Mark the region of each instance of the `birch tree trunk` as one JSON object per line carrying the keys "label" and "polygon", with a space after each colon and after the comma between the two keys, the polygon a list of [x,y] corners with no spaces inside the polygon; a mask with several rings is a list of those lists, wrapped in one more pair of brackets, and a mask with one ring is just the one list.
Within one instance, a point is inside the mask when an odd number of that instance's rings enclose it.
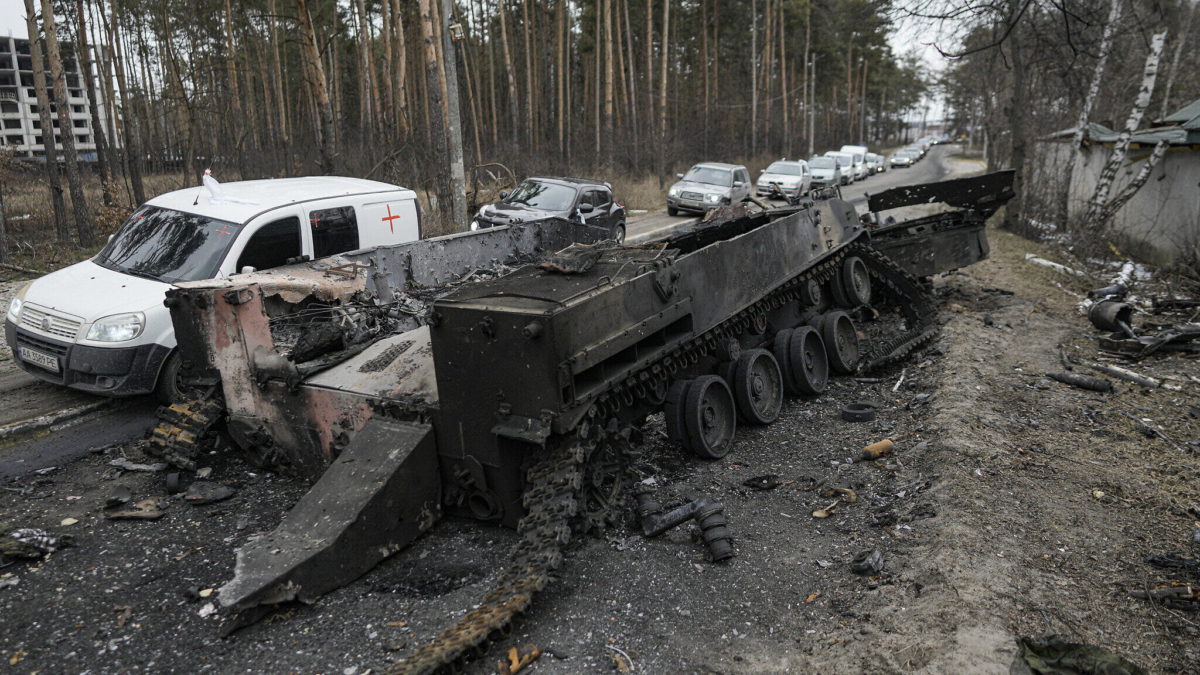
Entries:
{"label": "birch tree trunk", "polygon": [[1106,209],[1113,182],[1118,170],[1124,162],[1132,134],[1137,130],[1151,99],[1158,71],[1159,62],[1167,33],[1164,29],[1153,36],[1144,67],[1142,82],[1129,117],[1115,144],[1111,154],[1101,173],[1090,201],[1084,222],[1100,231],[1107,226]]}
{"label": "birch tree trunk", "polygon": [[1169,143],[1165,139],[1157,143],[1153,151],[1139,172],[1131,182],[1121,190],[1118,195],[1106,204],[1102,217],[1105,222],[1109,221],[1115,216],[1116,212],[1138,192],[1147,181],[1155,167],[1162,158],[1169,147]]}
{"label": "birch tree trunk", "polygon": [[[91,216],[83,188],[75,147],[68,95],[56,30],[56,23],[51,0],[41,0],[43,28],[45,32],[46,49],[50,65],[57,114],[63,141],[65,168],[72,201],[72,211],[75,219],[79,244],[84,247],[91,247],[95,243]],[[52,139],[54,129],[43,129],[43,140],[49,135]]]}
{"label": "birch tree trunk", "polygon": [[1113,38],[1123,10],[1123,0],[1111,0],[1109,16],[1102,34],[1098,58],[1093,71],[1089,89],[1083,103],[1069,150],[1066,169],[1063,174],[1063,184],[1060,188],[1057,203],[1057,220],[1060,227],[1067,225],[1069,216],[1070,188],[1073,174],[1079,152],[1085,136],[1091,110],[1099,91],[1107,61],[1112,49]]}
{"label": "birch tree trunk", "polygon": [[30,37],[30,45],[36,98],[38,102],[39,114],[47,175],[58,240],[64,242],[70,241],[70,232],[66,217],[66,211],[58,160],[57,150],[54,138],[47,83],[45,77],[46,63],[41,44],[40,33],[36,19],[37,14],[32,0],[25,0],[27,30]]}
{"label": "birch tree trunk", "polygon": [[[134,119],[135,115],[129,96],[126,78],[124,42],[121,36],[118,23],[119,5],[113,2],[111,23],[106,22],[106,29],[108,33],[108,41],[114,51],[112,60],[121,102],[120,118],[124,145],[122,155],[125,159],[134,203],[140,205],[146,201],[141,169],[141,145]],[[102,13],[104,3],[99,3]]]}

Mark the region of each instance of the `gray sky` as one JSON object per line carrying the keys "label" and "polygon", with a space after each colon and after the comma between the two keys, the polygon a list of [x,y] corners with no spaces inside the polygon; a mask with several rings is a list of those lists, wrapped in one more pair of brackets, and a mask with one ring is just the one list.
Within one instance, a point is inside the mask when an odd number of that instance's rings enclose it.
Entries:
{"label": "gray sky", "polygon": [[27,31],[25,25],[25,15],[23,3],[16,0],[8,0],[0,3],[0,36],[10,37],[27,38]]}

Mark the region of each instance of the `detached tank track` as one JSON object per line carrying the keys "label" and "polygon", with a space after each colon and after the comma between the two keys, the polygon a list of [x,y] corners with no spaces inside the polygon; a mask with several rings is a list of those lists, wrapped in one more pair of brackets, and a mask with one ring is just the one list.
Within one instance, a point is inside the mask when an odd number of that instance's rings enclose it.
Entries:
{"label": "detached tank track", "polygon": [[[580,520],[584,533],[613,521],[618,504],[609,497],[618,490],[630,466],[631,446],[628,431],[618,432],[614,413],[649,393],[657,384],[697,361],[724,340],[749,328],[765,313],[800,298],[800,287],[811,279],[823,284],[835,275],[848,255],[862,257],[874,282],[881,284],[885,299],[898,305],[905,318],[906,331],[870,350],[864,370],[877,367],[904,357],[935,334],[932,303],[917,281],[882,254],[859,242],[844,248],[728,320],[685,343],[600,396],[589,413],[590,420],[611,420],[604,428],[585,422],[572,440],[539,461],[526,475],[527,485],[522,501],[528,512],[517,527],[522,539],[513,547],[512,562],[480,604],[456,624],[416,650],[409,658],[385,671],[388,675],[410,675],[436,672],[459,662],[469,653],[482,650],[493,636],[503,636],[514,618],[530,606],[533,594],[543,589],[562,562],[562,549],[572,538],[572,520]],[[601,473],[615,469],[619,473],[610,484]],[[584,466],[594,460],[601,463],[595,467]]]}
{"label": "detached tank track", "polygon": [[224,418],[225,409],[222,397],[209,395],[159,407],[156,414],[159,420],[151,435],[145,451],[180,469],[193,470],[197,469],[196,458],[207,446],[216,425]]}
{"label": "detached tank track", "polygon": [[459,622],[420,647],[404,661],[385,670],[388,675],[412,675],[432,673],[453,665],[466,655],[485,646],[491,636],[504,634],[515,617],[530,606],[533,595],[549,583],[551,573],[562,564],[562,549],[572,538],[572,521],[579,512],[579,497],[583,480],[583,467],[589,449],[594,450],[596,441],[583,438],[589,430],[585,426],[576,437],[550,449],[526,473],[527,488],[522,498],[527,513],[518,524],[519,541],[514,548],[510,565],[500,576],[494,588],[484,597],[479,606],[461,618]]}

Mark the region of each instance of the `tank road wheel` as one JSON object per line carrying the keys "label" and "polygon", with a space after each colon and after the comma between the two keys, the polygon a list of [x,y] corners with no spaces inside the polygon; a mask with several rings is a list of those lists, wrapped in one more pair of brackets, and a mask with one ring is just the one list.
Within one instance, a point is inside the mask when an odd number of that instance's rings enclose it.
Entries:
{"label": "tank road wheel", "polygon": [[809,279],[801,285],[799,291],[801,304],[810,307],[819,307],[823,304],[825,294],[820,283],[814,279]]}
{"label": "tank road wheel", "polygon": [[861,258],[852,256],[844,261],[839,275],[847,300],[852,307],[856,307],[870,304],[871,298],[871,283],[869,273],[865,263]]}
{"label": "tank road wheel", "polygon": [[753,424],[770,424],[778,418],[782,406],[784,389],[783,376],[778,363],[769,351],[761,349],[755,349],[744,352],[738,359],[734,376],[729,382],[742,419]]}
{"label": "tank road wheel", "polygon": [[790,369],[796,389],[799,393],[812,395],[822,393],[828,384],[829,366],[825,347],[819,333],[815,329],[805,326],[794,330],[789,340]]}
{"label": "tank road wheel", "polygon": [[842,374],[850,374],[856,372],[858,366],[860,351],[856,327],[847,313],[842,311],[834,311],[823,316],[819,325],[829,364],[833,371]]}
{"label": "tank road wheel", "polygon": [[793,329],[784,329],[777,332],[774,337],[771,350],[781,371],[784,388],[787,393],[794,394],[798,392],[793,378],[789,345]]}
{"label": "tank road wheel", "polygon": [[684,399],[688,388],[692,381],[691,379],[678,379],[671,383],[667,391],[664,404],[664,416],[667,434],[670,440],[687,445],[683,414]]}
{"label": "tank road wheel", "polygon": [[724,380],[719,377],[710,375],[697,378],[687,387],[684,399],[683,418],[687,439],[685,445],[697,456],[708,459],[721,459],[731,450],[736,429],[736,406],[732,395]]}

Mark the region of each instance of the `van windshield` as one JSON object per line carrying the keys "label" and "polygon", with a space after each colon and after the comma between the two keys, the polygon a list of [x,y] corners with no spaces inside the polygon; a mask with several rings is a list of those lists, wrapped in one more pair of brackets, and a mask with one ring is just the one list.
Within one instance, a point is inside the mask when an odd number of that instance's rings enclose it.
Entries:
{"label": "van windshield", "polygon": [[221,261],[240,230],[240,225],[203,216],[148,205],[144,205],[132,214],[111,240],[93,260],[99,265],[116,271],[170,283],[212,278],[217,272]]}
{"label": "van windshield", "polygon": [[796,164],[780,162],[775,162],[768,167],[764,173],[780,175],[797,176],[804,176],[804,171],[803,166]]}
{"label": "van windshield", "polygon": [[837,163],[833,158],[825,157],[819,157],[811,160],[810,159],[809,166],[815,169],[832,169],[837,167]]}

